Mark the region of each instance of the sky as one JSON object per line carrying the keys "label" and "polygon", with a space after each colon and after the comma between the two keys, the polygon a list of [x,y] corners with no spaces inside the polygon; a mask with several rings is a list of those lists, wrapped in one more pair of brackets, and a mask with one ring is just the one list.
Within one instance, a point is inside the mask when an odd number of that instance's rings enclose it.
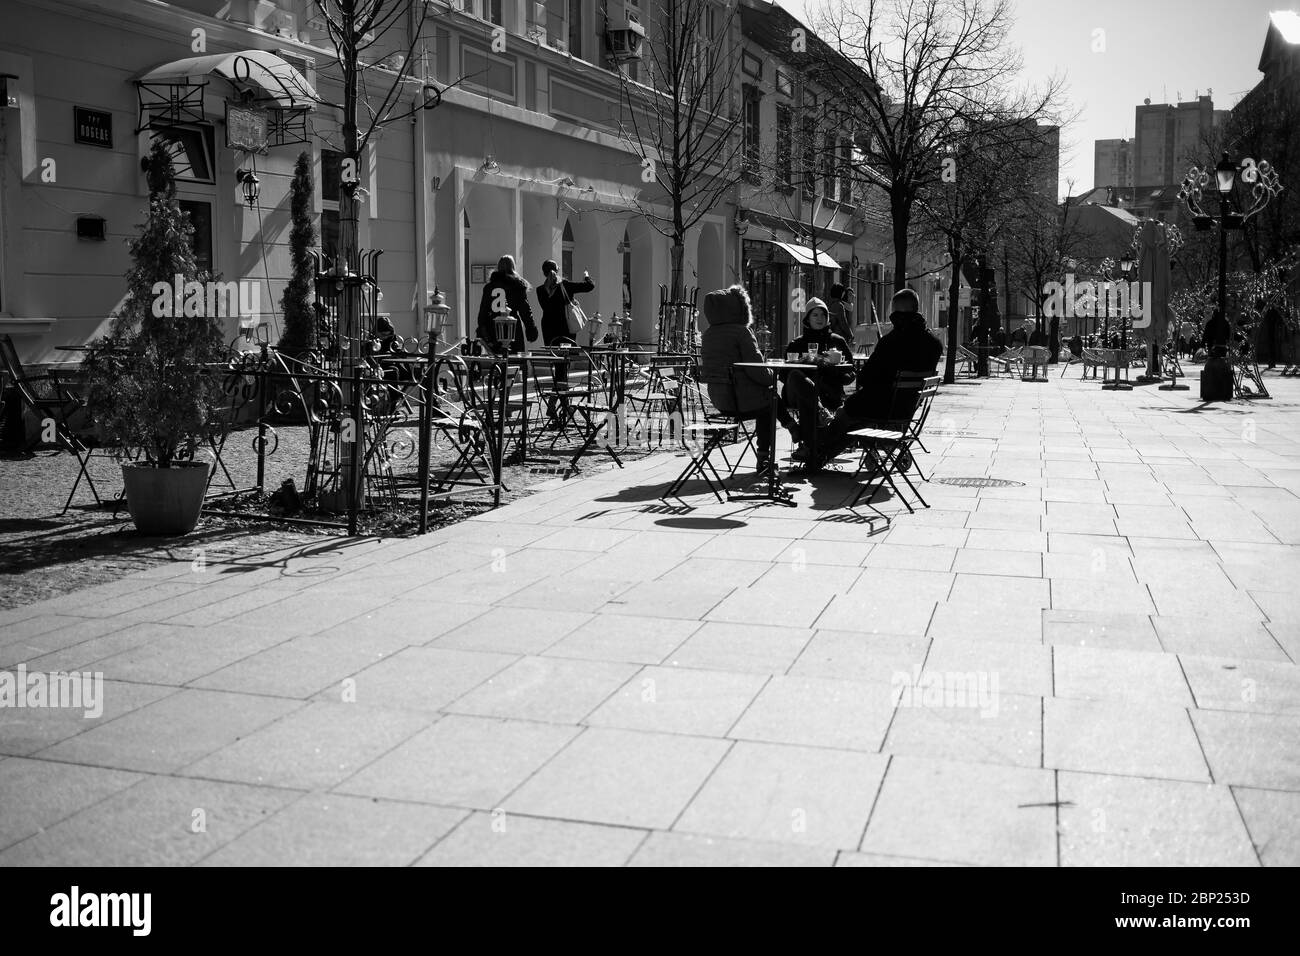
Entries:
{"label": "sky", "polygon": [[[1060,191],[1065,196],[1068,181],[1073,179],[1075,195],[1093,186],[1093,144],[1096,139],[1133,138],[1134,108],[1149,97],[1153,104],[1189,101],[1212,90],[1215,109],[1230,108],[1261,78],[1258,68],[1271,10],[1300,8],[1294,0],[1154,0],[1016,0],[1016,23],[1007,41],[1022,53],[1026,82],[1040,82],[1054,73],[1064,73],[1068,106],[1079,114],[1075,124],[1062,132]],[[777,0],[806,23],[825,0]],[[1104,52],[1094,52],[1094,30],[1104,30]]]}

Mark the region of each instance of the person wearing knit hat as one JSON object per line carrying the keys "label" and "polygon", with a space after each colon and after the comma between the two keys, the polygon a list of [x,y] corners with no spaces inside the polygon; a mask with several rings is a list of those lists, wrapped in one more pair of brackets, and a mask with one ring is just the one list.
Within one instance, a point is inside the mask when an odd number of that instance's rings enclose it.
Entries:
{"label": "person wearing knit hat", "polygon": [[[919,312],[919,298],[913,290],[904,289],[895,293],[891,305],[892,331],[883,337],[858,373],[856,391],[848,397],[825,429],[824,435],[819,431],[816,444],[819,461],[809,463],[810,470],[815,470],[846,447],[849,432],[875,422],[904,420],[911,417],[914,407],[896,407],[894,385],[900,371],[931,375],[935,373],[942,351],[940,343],[927,329],[924,315]],[[796,382],[794,393],[790,397],[791,402],[801,407],[808,399],[809,385]]]}
{"label": "person wearing knit hat", "polygon": [[[805,334],[789,342],[785,351],[802,356],[810,353],[815,345],[817,354],[811,361],[819,367],[812,375],[795,370],[788,374],[778,410],[779,419],[799,444],[792,455],[794,461],[805,460],[807,453],[807,444],[813,437],[811,429],[828,418],[827,412],[836,411],[844,402],[844,386],[854,379],[854,368],[847,358],[852,354],[848,342],[831,329],[829,309],[822,299],[814,297],[807,300],[802,322]],[[798,411],[798,421],[791,416],[792,408]],[[818,404],[827,411],[819,414]]]}
{"label": "person wearing knit hat", "polygon": [[755,369],[734,369],[735,362],[763,362],[763,357],[752,329],[752,314],[748,295],[741,285],[705,294],[702,310],[708,325],[702,334],[700,381],[706,385],[710,400],[720,413],[742,420],[755,420],[755,438],[760,474],[766,473],[769,462],[773,429],[768,383],[764,371]]}

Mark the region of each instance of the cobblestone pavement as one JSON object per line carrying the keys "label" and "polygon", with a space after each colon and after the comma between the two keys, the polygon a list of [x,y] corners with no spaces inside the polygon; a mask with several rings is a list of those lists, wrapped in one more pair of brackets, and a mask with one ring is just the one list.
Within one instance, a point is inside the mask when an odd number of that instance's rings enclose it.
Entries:
{"label": "cobblestone pavement", "polygon": [[0,613],[0,668],[102,674],[102,715],[74,707],[24,707],[0,718],[0,864],[389,864],[1278,865],[1300,864],[1300,382],[1270,378],[1274,400],[1201,407],[1193,392],[1103,392],[1095,383],[1055,378],[1043,385],[1004,379],[946,387],[929,422],[926,495],[933,507],[910,516],[893,500],[877,502],[893,518],[887,530],[844,519],[853,486],[844,472],[794,484],[797,508],[715,502],[691,485],[688,508],[667,509],[656,498],[684,461],[664,455],[550,489],[422,538],[393,541],[333,539],[254,560],[159,565],[106,585]]}

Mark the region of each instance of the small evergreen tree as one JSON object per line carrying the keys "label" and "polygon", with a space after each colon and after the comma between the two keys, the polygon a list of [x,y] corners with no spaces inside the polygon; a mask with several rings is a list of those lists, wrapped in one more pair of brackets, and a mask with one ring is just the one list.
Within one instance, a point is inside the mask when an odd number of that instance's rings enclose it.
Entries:
{"label": "small evergreen tree", "polygon": [[313,223],[311,205],[314,186],[311,171],[311,157],[309,151],[303,151],[297,158],[291,186],[291,228],[289,242],[291,261],[291,274],[281,301],[285,329],[277,346],[283,351],[300,352],[312,348],[315,314],[311,299],[314,280],[315,263],[311,251],[316,242],[316,231]]}
{"label": "small evergreen tree", "polygon": [[93,344],[83,364],[86,374],[86,402],[93,418],[110,440],[126,448],[141,448],[150,464],[165,468],[184,457],[206,430],[220,388],[214,370],[224,357],[220,319],[209,312],[206,296],[200,295],[203,305],[186,307],[193,300],[175,295],[175,283],[202,283],[211,277],[199,270],[192,246],[193,227],[177,199],[171,158],[163,144],[155,142],[148,157],[146,174],[150,192],[148,218],[139,235],[128,242],[133,265],[126,274],[129,292],[110,324],[109,335]]}

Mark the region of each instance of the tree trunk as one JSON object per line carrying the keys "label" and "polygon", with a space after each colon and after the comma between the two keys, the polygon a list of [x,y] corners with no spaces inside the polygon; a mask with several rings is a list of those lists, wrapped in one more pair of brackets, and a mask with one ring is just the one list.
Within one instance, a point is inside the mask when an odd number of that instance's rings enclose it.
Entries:
{"label": "tree trunk", "polygon": [[911,209],[907,195],[900,190],[891,190],[891,218],[894,249],[894,291],[896,292],[906,287],[908,243],[908,231]]}
{"label": "tree trunk", "polygon": [[670,351],[688,351],[689,344],[685,342],[685,310],[680,304],[684,299],[684,237],[678,232],[674,237],[671,249],[671,289],[669,313],[662,319],[671,323],[668,346]]}
{"label": "tree trunk", "polygon": [[954,255],[952,261],[952,276],[949,301],[946,355],[944,378],[944,384],[953,384],[955,380],[955,371],[958,342],[957,332],[959,307],[960,271],[960,255]]}

